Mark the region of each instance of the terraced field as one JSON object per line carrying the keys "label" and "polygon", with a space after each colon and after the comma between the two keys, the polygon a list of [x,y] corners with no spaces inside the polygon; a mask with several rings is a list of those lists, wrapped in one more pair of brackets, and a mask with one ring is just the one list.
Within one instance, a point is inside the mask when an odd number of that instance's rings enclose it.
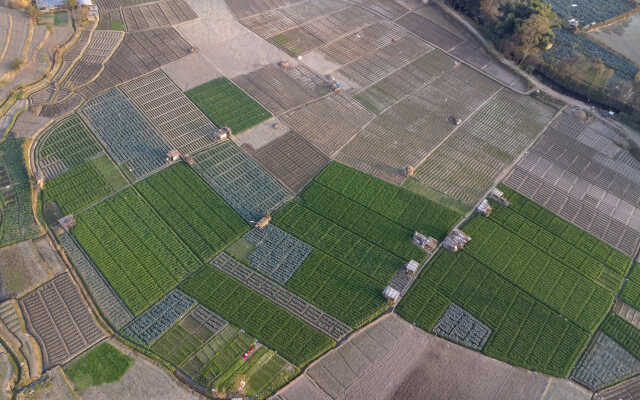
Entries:
{"label": "terraced field", "polygon": [[158,70],[119,87],[151,123],[165,142],[182,154],[192,154],[211,146],[217,142],[216,133],[216,128],[206,116],[187,98],[179,87],[163,72]]}
{"label": "terraced field", "polygon": [[9,139],[0,144],[0,246],[27,239],[37,234],[39,230],[33,216],[29,178],[24,164],[23,139]]}
{"label": "terraced field", "polygon": [[197,258],[180,239],[133,188],[129,188],[77,216],[77,225],[72,229],[73,234],[110,284],[135,316],[166,294],[191,272],[197,269],[200,264]]}
{"label": "terraced field", "polygon": [[101,70],[103,62],[109,58],[123,39],[124,33],[116,31],[95,31],[92,35],[91,39],[81,56],[67,74],[62,84],[63,87],[73,89],[83,85],[96,78]]}
{"label": "terraced field", "polygon": [[398,308],[400,314],[409,321],[414,321],[424,329],[431,330],[450,301],[455,302],[493,330],[484,350],[486,354],[513,364],[559,376],[567,376],[586,344],[587,340],[607,314],[630,266],[630,259],[533,202],[514,192],[508,190],[505,195],[513,202],[509,208],[493,203],[494,211],[489,218],[477,216],[462,228],[473,238],[462,253],[439,252],[418,279]]}
{"label": "terraced field", "polygon": [[204,261],[208,261],[218,252],[249,229],[247,225],[238,214],[191,169],[186,164],[178,163],[152,176],[137,184],[136,188],[161,217],[178,235],[190,249]]}
{"label": "terraced field", "polygon": [[194,168],[203,179],[239,214],[247,221],[257,221],[268,211],[276,207],[285,201],[289,195],[288,191],[231,141],[225,141],[193,156],[195,162]]}
{"label": "terraced field", "polygon": [[43,348],[44,366],[47,369],[64,362],[83,351],[102,338],[104,334],[96,323],[88,309],[79,291],[68,273],[64,273],[23,297],[20,301],[21,307],[24,311],[28,329],[32,332]]}
{"label": "terraced field", "polygon": [[197,15],[184,0],[175,0],[171,1],[163,0],[157,2],[136,5],[122,9],[125,23],[128,31],[136,31],[173,25],[193,19],[197,18]]}

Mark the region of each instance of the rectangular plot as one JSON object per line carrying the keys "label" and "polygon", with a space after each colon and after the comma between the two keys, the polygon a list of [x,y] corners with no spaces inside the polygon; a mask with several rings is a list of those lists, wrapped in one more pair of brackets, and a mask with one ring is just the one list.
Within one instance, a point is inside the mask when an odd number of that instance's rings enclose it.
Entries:
{"label": "rectangular plot", "polygon": [[140,30],[160,27],[168,25],[174,25],[186,21],[197,18],[197,15],[184,0],[163,0],[156,3],[144,4],[123,8],[122,10],[127,28],[129,32]]}
{"label": "rectangular plot", "polygon": [[459,37],[424,17],[415,13],[411,13],[404,16],[397,21],[398,24],[413,32],[424,40],[431,43],[444,50],[449,51],[465,41],[464,39]]}

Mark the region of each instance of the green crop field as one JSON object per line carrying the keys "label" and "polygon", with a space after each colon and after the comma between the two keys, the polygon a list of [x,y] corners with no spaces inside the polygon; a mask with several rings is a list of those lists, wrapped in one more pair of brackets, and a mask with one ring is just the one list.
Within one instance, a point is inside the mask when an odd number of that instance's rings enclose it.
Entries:
{"label": "green crop field", "polygon": [[622,301],[636,309],[640,309],[640,264],[636,263],[632,268],[627,280],[624,285],[621,293],[620,294],[620,298]]}
{"label": "green crop field", "polygon": [[136,188],[186,244],[204,261],[208,261],[227,245],[250,229],[247,223],[186,164],[178,163],[136,184]]}
{"label": "green crop field", "polygon": [[640,330],[635,327],[619,316],[615,314],[609,314],[605,320],[601,327],[602,332],[614,340],[633,355],[636,359],[640,359]]}
{"label": "green crop field", "polygon": [[557,376],[567,376],[586,344],[589,337],[588,333],[559,313],[551,309],[467,254],[440,251],[426,268],[398,306],[398,314],[426,330],[432,329],[446,308],[449,301],[455,302],[491,328],[493,332],[483,351],[486,355],[529,369],[543,372]]}
{"label": "green crop field", "polygon": [[138,314],[159,299],[177,285],[187,274],[200,266],[199,260],[161,218],[154,211],[133,188],[128,188],[77,216],[77,223],[72,232],[82,246],[118,294],[133,313]]}
{"label": "green crop field", "polygon": [[105,155],[97,158],[85,161],[73,168],[47,181],[43,196],[44,203],[55,202],[64,215],[70,214],[82,209],[102,199],[127,185],[126,181],[117,168]]}
{"label": "green crop field", "polygon": [[0,246],[23,240],[36,235],[39,231],[33,216],[29,178],[24,162],[23,153],[23,139],[8,139],[0,144]]}
{"label": "green crop field", "polygon": [[493,202],[494,211],[488,219],[477,215],[462,228],[472,239],[461,253],[454,254],[442,250],[427,267],[398,308],[400,315],[428,330],[432,329],[450,300],[463,307],[494,330],[484,351],[489,355],[529,369],[538,370],[560,376],[566,376],[589,337],[606,316],[629,268],[631,260],[604,243],[575,227],[514,191],[503,188],[507,198],[513,203],[508,208]]}
{"label": "green crop field", "polygon": [[[412,233],[418,231],[426,235],[430,235],[439,240],[443,239],[449,231],[462,217],[461,213],[448,208],[415,193],[336,162],[332,162],[313,180],[352,201],[339,198],[342,207],[355,206],[358,211],[354,213],[363,212],[358,216],[364,219],[371,217],[370,210],[403,227]],[[372,216],[371,224],[377,223],[377,218]],[[364,210],[362,206],[370,211]]]}
{"label": "green crop field", "polygon": [[227,126],[232,129],[233,134],[238,134],[259,123],[270,118],[271,114],[234,84],[226,78],[222,77],[213,80],[190,90],[185,93],[217,127]]}
{"label": "green crop field", "polygon": [[109,343],[102,343],[75,360],[65,368],[65,373],[69,378],[77,391],[82,391],[90,387],[118,381],[125,373],[135,360],[123,354],[117,349]]}
{"label": "green crop field", "polygon": [[335,342],[325,335],[305,323],[301,320],[224,273],[209,265],[205,265],[181,284],[181,290],[232,324],[244,330],[250,335],[255,337],[262,343],[274,350],[291,362],[299,366],[304,366],[323,352],[334,346]]}

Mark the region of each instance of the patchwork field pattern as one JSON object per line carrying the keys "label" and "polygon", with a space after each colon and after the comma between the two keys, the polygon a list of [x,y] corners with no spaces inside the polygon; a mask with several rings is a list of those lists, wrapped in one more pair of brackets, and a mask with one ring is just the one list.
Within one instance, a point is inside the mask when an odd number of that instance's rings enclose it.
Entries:
{"label": "patchwork field pattern", "polygon": [[614,340],[637,359],[640,359],[640,330],[633,325],[624,320],[623,318],[615,314],[609,314],[600,328],[602,332]]}
{"label": "patchwork field pattern", "polygon": [[627,280],[626,281],[620,294],[620,299],[637,310],[640,309],[640,268],[637,263],[632,267],[632,268]]}
{"label": "patchwork field pattern", "polygon": [[65,172],[47,181],[43,197],[44,203],[55,202],[64,215],[71,214],[117,191],[126,185],[126,181],[112,162],[104,155],[96,159],[88,160]]}
{"label": "patchwork field pattern", "polygon": [[252,290],[258,293],[297,316],[310,325],[326,334],[336,340],[340,339],[351,331],[349,327],[334,318],[328,314],[310,304],[269,280],[228,256],[226,253],[222,253],[211,262],[213,266],[231,276]]}
{"label": "patchwork field pattern", "polygon": [[306,103],[327,94],[329,83],[309,69],[302,65],[284,68],[274,65],[267,65],[253,72],[233,78],[236,84],[271,112],[276,115],[295,107]]}
{"label": "patchwork field pattern", "polygon": [[276,207],[285,201],[289,195],[288,191],[269,175],[252,159],[231,141],[225,141],[193,156],[195,162],[194,168],[207,183],[239,214],[247,221],[256,220],[264,216],[266,212]]}
{"label": "patchwork field pattern", "polygon": [[373,115],[353,99],[340,94],[334,94],[323,98],[280,116],[285,123],[330,157],[356,135],[362,126],[372,119]]}
{"label": "patchwork field pattern", "polygon": [[[248,0],[240,3],[232,0],[225,0],[225,2],[235,17],[239,19],[243,18],[278,8],[301,2],[299,0],[271,0],[267,1],[257,0]],[[305,9],[306,12],[317,12],[316,10],[322,7],[317,5],[312,5],[310,10]]]}
{"label": "patchwork field pattern", "polygon": [[124,22],[120,9],[106,10],[99,6],[99,23],[96,29],[109,30],[117,30],[124,31],[125,27]]}
{"label": "patchwork field pattern", "polygon": [[94,31],[92,35],[89,43],[80,57],[69,71],[61,85],[70,89],[76,88],[92,80],[100,72],[103,63],[108,57],[112,55],[115,49],[120,43],[124,35],[124,32],[114,31]]}
{"label": "patchwork field pattern", "polygon": [[216,126],[221,127],[226,126],[231,128],[233,134],[238,134],[259,123],[270,118],[271,114],[234,84],[226,78],[222,77],[213,80],[209,82],[189,90],[186,94],[196,105]]}
{"label": "patchwork field pattern", "polygon": [[184,0],[162,0],[158,2],[143,4],[123,8],[122,12],[128,32],[174,25],[186,21],[197,18],[197,15]]}
{"label": "patchwork field pattern", "polygon": [[29,178],[25,165],[22,145],[24,140],[18,139],[9,139],[0,144],[0,246],[26,239],[40,232],[33,216]]}
{"label": "patchwork field pattern", "polygon": [[416,171],[416,178],[428,187],[468,204],[474,204],[494,182],[496,178],[527,146],[554,116],[555,110],[527,96],[521,96],[506,90],[502,90],[483,105],[434,151]]}
{"label": "patchwork field pattern", "polygon": [[587,124],[569,112],[560,115],[551,125],[548,130],[520,161],[504,182],[550,210],[558,214],[628,255],[634,255],[640,242],[640,196],[638,172],[640,165],[620,143],[626,143],[627,139],[609,127],[598,121]]}
{"label": "patchwork field pattern", "polygon": [[85,99],[80,95],[73,93],[62,100],[58,102],[51,104],[47,104],[43,105],[41,110],[39,116],[43,118],[58,118],[66,115],[72,113],[76,109],[83,103]]}
{"label": "patchwork field pattern", "polygon": [[254,228],[243,237],[256,247],[248,256],[252,267],[279,283],[283,285],[287,282],[296,271],[311,252],[312,247],[275,226],[270,224],[261,229]]}
{"label": "patchwork field pattern", "polygon": [[104,70],[98,79],[80,89],[79,93],[88,99],[100,92],[145,74],[163,65],[179,59],[189,54],[191,47],[174,28],[158,28],[137,32],[127,33],[124,40],[106,64]]}
{"label": "patchwork field pattern", "polygon": [[88,309],[79,291],[67,272],[56,277],[20,299],[21,307],[24,311],[28,329],[32,332],[43,348],[44,366],[47,369],[64,362],[83,351],[102,338],[104,334],[96,323]]}
{"label": "patchwork field pattern", "polygon": [[131,100],[156,129],[160,135],[170,147],[177,150],[182,154],[192,154],[210,146],[216,142],[216,128],[202,112],[185,96],[180,88],[160,69],[126,84],[119,87]]}
{"label": "patchwork field pattern", "polygon": [[39,170],[46,179],[50,179],[63,172],[99,155],[102,151],[101,147],[79,117],[75,114],[56,123],[43,134],[42,138],[38,141],[38,145],[35,152],[37,165]]}
{"label": "patchwork field pattern", "polygon": [[591,344],[580,359],[572,373],[571,378],[592,390],[603,388],[630,376],[640,372],[640,362],[612,339],[601,332],[597,332]]}
{"label": "patchwork field pattern", "polygon": [[58,236],[60,242],[71,262],[80,276],[85,286],[88,290],[93,300],[97,305],[100,311],[111,324],[117,329],[121,328],[133,319],[133,315],[114,291],[87,255],[70,234],[66,232]]}
{"label": "patchwork field pattern", "polygon": [[290,131],[284,135],[274,140],[252,153],[252,156],[272,174],[276,177],[294,192],[298,192],[329,163],[329,159],[321,152],[301,136],[294,131]]}
{"label": "patchwork field pattern", "polygon": [[[463,65],[454,66],[451,60],[442,59],[442,53],[433,51],[407,67],[418,71],[423,76],[417,80],[433,81],[427,86],[417,87],[410,96],[403,97],[388,107],[343,148],[337,157],[338,160],[361,170],[398,184],[405,180],[404,169],[407,165],[417,166],[456,128],[452,118],[464,120],[496,94],[499,89],[498,84]],[[372,87],[367,91],[375,93],[376,88]],[[472,128],[474,133],[482,128]],[[399,70],[397,74],[402,74],[405,70]],[[364,98],[365,105],[368,99]]]}
{"label": "patchwork field pattern", "polygon": [[174,289],[163,298],[137,317],[121,331],[122,334],[143,345],[150,346],[172,326],[177,321],[195,305],[195,300],[181,292],[179,289]]}
{"label": "patchwork field pattern", "polygon": [[113,158],[125,172],[137,180],[146,176],[165,165],[165,160],[167,153],[170,149],[144,117],[137,111],[132,103],[124,96],[120,90],[114,88],[109,91],[95,97],[84,106],[80,112],[95,133],[103,143]]}
{"label": "patchwork field pattern", "polygon": [[456,343],[478,350],[482,350],[491,333],[491,329],[475,318],[469,313],[462,308],[452,303],[451,303],[434,328],[432,332],[439,336],[444,337]]}
{"label": "patchwork field pattern", "polygon": [[465,38],[457,35],[445,29],[441,26],[422,16],[416,13],[411,13],[404,16],[397,21],[399,25],[414,33],[421,38],[426,41],[434,44],[445,51],[451,51],[457,46],[464,42]]}
{"label": "patchwork field pattern", "polygon": [[190,249],[204,261],[208,261],[218,252],[228,244],[248,230],[248,226],[237,213],[192,170],[185,163],[179,163],[159,172],[137,184],[136,188],[161,217],[178,235]]}
{"label": "patchwork field pattern", "polygon": [[223,272],[212,266],[206,265],[182,283],[181,289],[200,303],[234,325],[242,329],[262,342],[296,365],[301,366],[305,365],[320,354],[336,344],[333,340],[277,305]]}
{"label": "patchwork field pattern", "polygon": [[204,342],[208,341],[208,339],[220,333],[229,323],[219,316],[201,305],[196,305],[186,317],[182,319],[180,323],[182,327]]}
{"label": "patchwork field pattern", "polygon": [[197,258],[169,227],[132,188],[129,188],[77,216],[77,223],[72,232],[87,253],[131,311],[136,315],[161,298],[172,289],[189,273],[198,268],[200,264]]}

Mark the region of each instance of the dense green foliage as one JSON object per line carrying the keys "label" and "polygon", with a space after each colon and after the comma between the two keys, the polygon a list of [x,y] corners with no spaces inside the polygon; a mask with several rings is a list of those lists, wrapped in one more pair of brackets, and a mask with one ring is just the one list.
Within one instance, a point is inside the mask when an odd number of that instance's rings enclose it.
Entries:
{"label": "dense green foliage", "polygon": [[23,139],[8,139],[0,144],[0,246],[30,238],[39,232],[33,214],[31,199],[31,191],[28,174],[25,165],[23,154]]}
{"label": "dense green foliage", "polygon": [[88,206],[102,199],[126,185],[126,181],[114,164],[105,156],[83,162],[75,167],[47,181],[43,197],[44,203],[55,202],[65,216]]}
{"label": "dense green foliage", "polygon": [[205,265],[183,282],[180,288],[187,294],[193,297],[200,303],[234,325],[241,328],[264,344],[276,351],[288,360],[299,366],[304,366],[323,352],[335,345],[333,340],[305,323],[301,320],[224,273],[209,265]]}
{"label": "dense green foliage", "polygon": [[640,359],[640,330],[635,327],[619,316],[615,314],[609,314],[600,328],[606,335],[610,337],[632,354],[636,359]]}
{"label": "dense green foliage", "polygon": [[226,126],[230,127],[233,133],[237,134],[271,117],[271,114],[234,84],[226,78],[221,77],[187,91],[186,94],[215,125],[219,127]]}
{"label": "dense green foliage", "polygon": [[204,261],[208,261],[227,245],[248,230],[249,227],[240,216],[191,169],[186,164],[178,163],[157,173],[137,184],[136,188],[186,244]]}
{"label": "dense green foliage", "polygon": [[410,322],[414,322],[425,329],[432,328],[448,304],[449,300],[461,306],[493,330],[492,334],[483,352],[490,356],[525,368],[543,372],[557,376],[567,376],[588,340],[589,334],[578,326],[568,321],[564,316],[548,307],[464,252],[456,253],[440,251],[431,263],[426,268],[401,302],[398,308],[399,313]]}
{"label": "dense green foliage", "polygon": [[636,309],[640,309],[640,264],[636,263],[633,267],[627,281],[626,281],[620,294],[620,299],[631,306]]}
{"label": "dense green foliage", "polygon": [[175,365],[180,366],[192,354],[200,348],[203,344],[198,338],[187,331],[179,324],[175,324],[156,341],[151,347],[152,351],[158,354]]}
{"label": "dense green foliage", "polygon": [[[443,239],[452,227],[459,221],[462,216],[459,212],[447,208],[422,196],[336,162],[332,162],[313,180],[353,201],[351,202],[342,201],[341,206],[346,207],[353,206],[356,214],[360,211],[363,219],[371,216],[363,207],[383,216],[410,231],[418,231],[426,235],[432,236],[439,240]],[[373,217],[369,225],[374,225],[378,218]]]}
{"label": "dense green foliage", "polygon": [[117,349],[109,343],[102,343],[72,362],[69,366],[65,367],[65,373],[69,378],[77,391],[82,391],[90,387],[118,381],[125,373],[134,361],[131,357],[123,354]]}
{"label": "dense green foliage", "polygon": [[133,313],[137,314],[158,300],[178,284],[187,274],[200,266],[198,259],[180,239],[173,233],[169,227],[132,188],[129,188],[77,216],[77,225],[71,231],[118,294]]}

